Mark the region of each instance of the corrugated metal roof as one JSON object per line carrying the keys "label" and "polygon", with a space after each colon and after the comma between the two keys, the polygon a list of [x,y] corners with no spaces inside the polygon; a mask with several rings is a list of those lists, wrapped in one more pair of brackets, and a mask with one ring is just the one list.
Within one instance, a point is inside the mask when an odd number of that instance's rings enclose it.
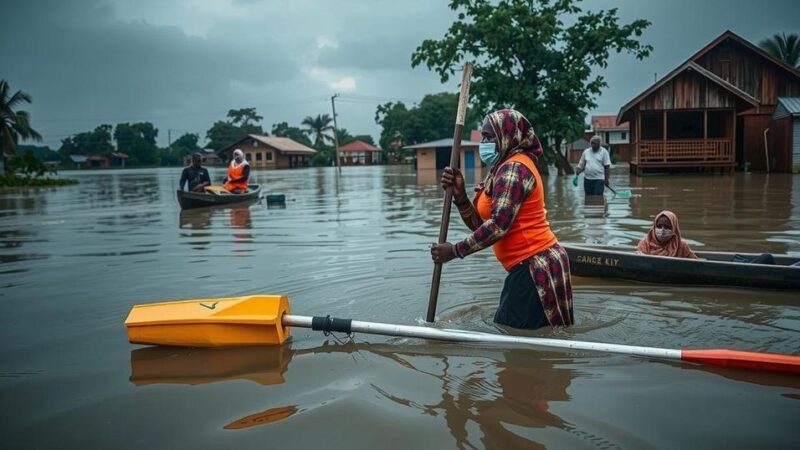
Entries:
{"label": "corrugated metal roof", "polygon": [[70,155],[70,159],[75,163],[85,163],[88,157],[85,155]]}
{"label": "corrugated metal roof", "polygon": [[[442,139],[419,144],[405,146],[402,148],[407,149],[429,148],[444,147],[453,147],[453,138],[447,138],[446,139]],[[462,147],[477,147],[481,143],[462,139],[461,144]]]}
{"label": "corrugated metal roof", "polygon": [[800,97],[778,97],[778,103],[772,117],[773,120],[781,119],[790,115],[793,116],[800,116]]}
{"label": "corrugated metal roof", "polygon": [[318,152],[314,149],[306,146],[289,138],[283,137],[267,136],[251,134],[248,136],[274,148],[282,152],[289,153],[294,153],[313,154]]}

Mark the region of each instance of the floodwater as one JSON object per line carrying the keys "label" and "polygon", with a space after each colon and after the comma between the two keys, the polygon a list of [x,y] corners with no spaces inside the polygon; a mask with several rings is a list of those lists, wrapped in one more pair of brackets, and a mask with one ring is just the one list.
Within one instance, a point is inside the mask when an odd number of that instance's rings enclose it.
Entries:
{"label": "floodwater", "polygon": [[[442,199],[435,172],[417,175],[407,167],[345,167],[341,178],[330,168],[254,173],[254,181],[288,196],[284,209],[259,203],[235,208],[180,212],[174,195],[179,169],[69,172],[81,184],[66,188],[0,192],[0,433],[3,449],[72,448],[76,449],[367,448],[396,449],[627,448],[797,448],[800,444],[800,378],[758,374],[614,355],[453,344],[361,335],[331,336],[295,329],[290,345],[269,348],[199,349],[145,348],[127,343],[123,322],[132,304],[163,300],[253,294],[288,294],[295,313],[419,325],[426,312],[432,267],[427,246],[437,238]],[[625,168],[614,169],[612,184],[633,189],[634,197],[586,205],[568,178],[551,176],[544,181],[551,225],[561,241],[634,245],[646,231],[653,215],[666,207],[678,213],[685,238],[696,248],[800,254],[800,177],[788,175],[655,176],[629,180]],[[576,326],[567,330],[538,330],[536,336],[674,348],[727,348],[800,354],[800,294],[793,292],[667,286],[574,277]],[[488,250],[444,266],[437,326],[501,333],[491,322],[505,273]],[[453,214],[450,239],[462,238],[467,230]]]}

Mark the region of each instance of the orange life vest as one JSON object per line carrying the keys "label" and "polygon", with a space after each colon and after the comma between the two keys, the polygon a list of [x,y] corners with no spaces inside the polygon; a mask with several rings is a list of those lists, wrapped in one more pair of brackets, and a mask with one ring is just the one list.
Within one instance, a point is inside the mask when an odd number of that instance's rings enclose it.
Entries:
{"label": "orange life vest", "polygon": [[[244,163],[237,165],[239,166],[234,167],[234,160],[228,167],[228,179],[231,180],[242,177],[243,175],[245,165]],[[239,189],[243,192],[247,190],[248,186],[248,180],[243,180],[241,181],[229,181],[224,184],[225,189],[232,192],[235,189]]]}
{"label": "orange life vest", "polygon": [[[557,243],[556,237],[550,228],[546,216],[546,211],[544,201],[544,192],[541,178],[532,160],[524,154],[516,154],[503,163],[520,162],[533,173],[536,183],[534,190],[524,200],[518,211],[514,222],[505,235],[492,246],[494,253],[505,269],[509,270],[522,261],[551,247]],[[476,210],[483,221],[488,220],[492,215],[491,198],[481,191],[476,200]]]}

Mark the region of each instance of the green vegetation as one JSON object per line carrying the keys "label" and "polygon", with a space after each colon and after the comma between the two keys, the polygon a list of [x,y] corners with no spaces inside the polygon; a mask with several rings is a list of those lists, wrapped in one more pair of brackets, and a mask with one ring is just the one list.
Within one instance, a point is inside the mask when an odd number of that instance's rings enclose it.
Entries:
{"label": "green vegetation", "polygon": [[776,34],[769,38],[763,40],[758,44],[761,48],[771,55],[792,67],[800,68],[800,36],[796,34],[788,34],[783,33]]}
{"label": "green vegetation", "polygon": [[[386,150],[387,157],[392,156],[400,160],[407,154],[401,146],[452,137],[453,133],[455,115],[458,103],[458,93],[444,93],[426,95],[418,105],[409,109],[403,102],[391,102],[378,106],[375,116],[375,120],[382,128],[380,139],[380,147]],[[481,115],[472,108],[468,108],[463,138],[468,140],[471,129],[476,128]]]}
{"label": "green vegetation", "polygon": [[77,180],[50,178],[41,178],[47,174],[55,175],[57,172],[55,168],[47,165],[31,151],[29,150],[23,154],[14,156],[6,165],[6,172],[0,176],[0,186],[5,187],[30,186],[57,186],[77,184]]}
{"label": "green vegetation", "polygon": [[256,124],[264,118],[258,115],[255,108],[243,108],[235,110],[229,110],[227,114],[228,120],[215,122],[205,135],[208,140],[207,148],[220,149],[240,139],[248,134],[257,134],[261,135],[265,134],[261,126]]}
{"label": "green vegetation", "polygon": [[18,146],[19,139],[25,139],[37,141],[42,141],[41,135],[30,126],[30,116],[28,112],[16,109],[23,103],[32,103],[32,96],[22,91],[18,91],[11,95],[11,90],[7,80],[0,80],[0,158],[17,153],[21,147],[25,150],[23,154],[17,154],[9,160],[5,162],[4,173],[0,175],[0,187],[33,186],[55,186],[77,184],[76,180],[41,178],[46,174],[56,174],[56,169],[51,166],[46,165],[37,153],[42,154],[47,160],[58,159],[56,155],[47,147]]}
{"label": "green vegetation", "polygon": [[0,82],[0,158],[5,154],[15,154],[19,138],[37,141],[42,141],[41,135],[32,128],[30,124],[30,114],[26,111],[16,109],[23,103],[32,103],[32,97],[28,94],[22,91],[17,91],[12,96],[10,86],[6,80],[2,79]]}
{"label": "green vegetation", "polygon": [[620,24],[616,9],[586,12],[577,6],[578,0],[502,0],[498,2],[486,0],[450,0],[450,8],[458,13],[458,17],[441,40],[424,40],[412,55],[412,66],[424,65],[438,74],[443,82],[447,82],[466,61],[474,61],[471,95],[477,110],[483,113],[503,107],[515,107],[531,120],[545,148],[545,160],[556,163],[560,170],[571,173],[572,168],[558,149],[561,143],[579,136],[583,131],[586,111],[596,108],[595,100],[607,84],[597,70],[607,67],[610,52],[629,53],[640,59],[647,57],[653,48],[637,40],[651,23],[645,20],[636,20],[628,24]]}
{"label": "green vegetation", "polygon": [[3,174],[0,174],[0,187],[51,187],[73,185],[78,184],[78,181],[73,179],[53,178],[38,178],[28,179],[12,174],[7,173]]}

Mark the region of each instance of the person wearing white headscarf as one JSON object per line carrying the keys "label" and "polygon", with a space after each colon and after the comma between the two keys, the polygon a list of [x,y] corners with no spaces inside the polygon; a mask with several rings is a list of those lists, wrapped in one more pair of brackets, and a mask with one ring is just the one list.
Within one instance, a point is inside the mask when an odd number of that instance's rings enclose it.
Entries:
{"label": "person wearing white headscarf", "polygon": [[250,166],[243,153],[240,149],[235,149],[233,153],[233,158],[228,168],[228,173],[224,185],[225,189],[232,193],[242,193],[247,192],[248,186],[248,181],[250,173]]}

